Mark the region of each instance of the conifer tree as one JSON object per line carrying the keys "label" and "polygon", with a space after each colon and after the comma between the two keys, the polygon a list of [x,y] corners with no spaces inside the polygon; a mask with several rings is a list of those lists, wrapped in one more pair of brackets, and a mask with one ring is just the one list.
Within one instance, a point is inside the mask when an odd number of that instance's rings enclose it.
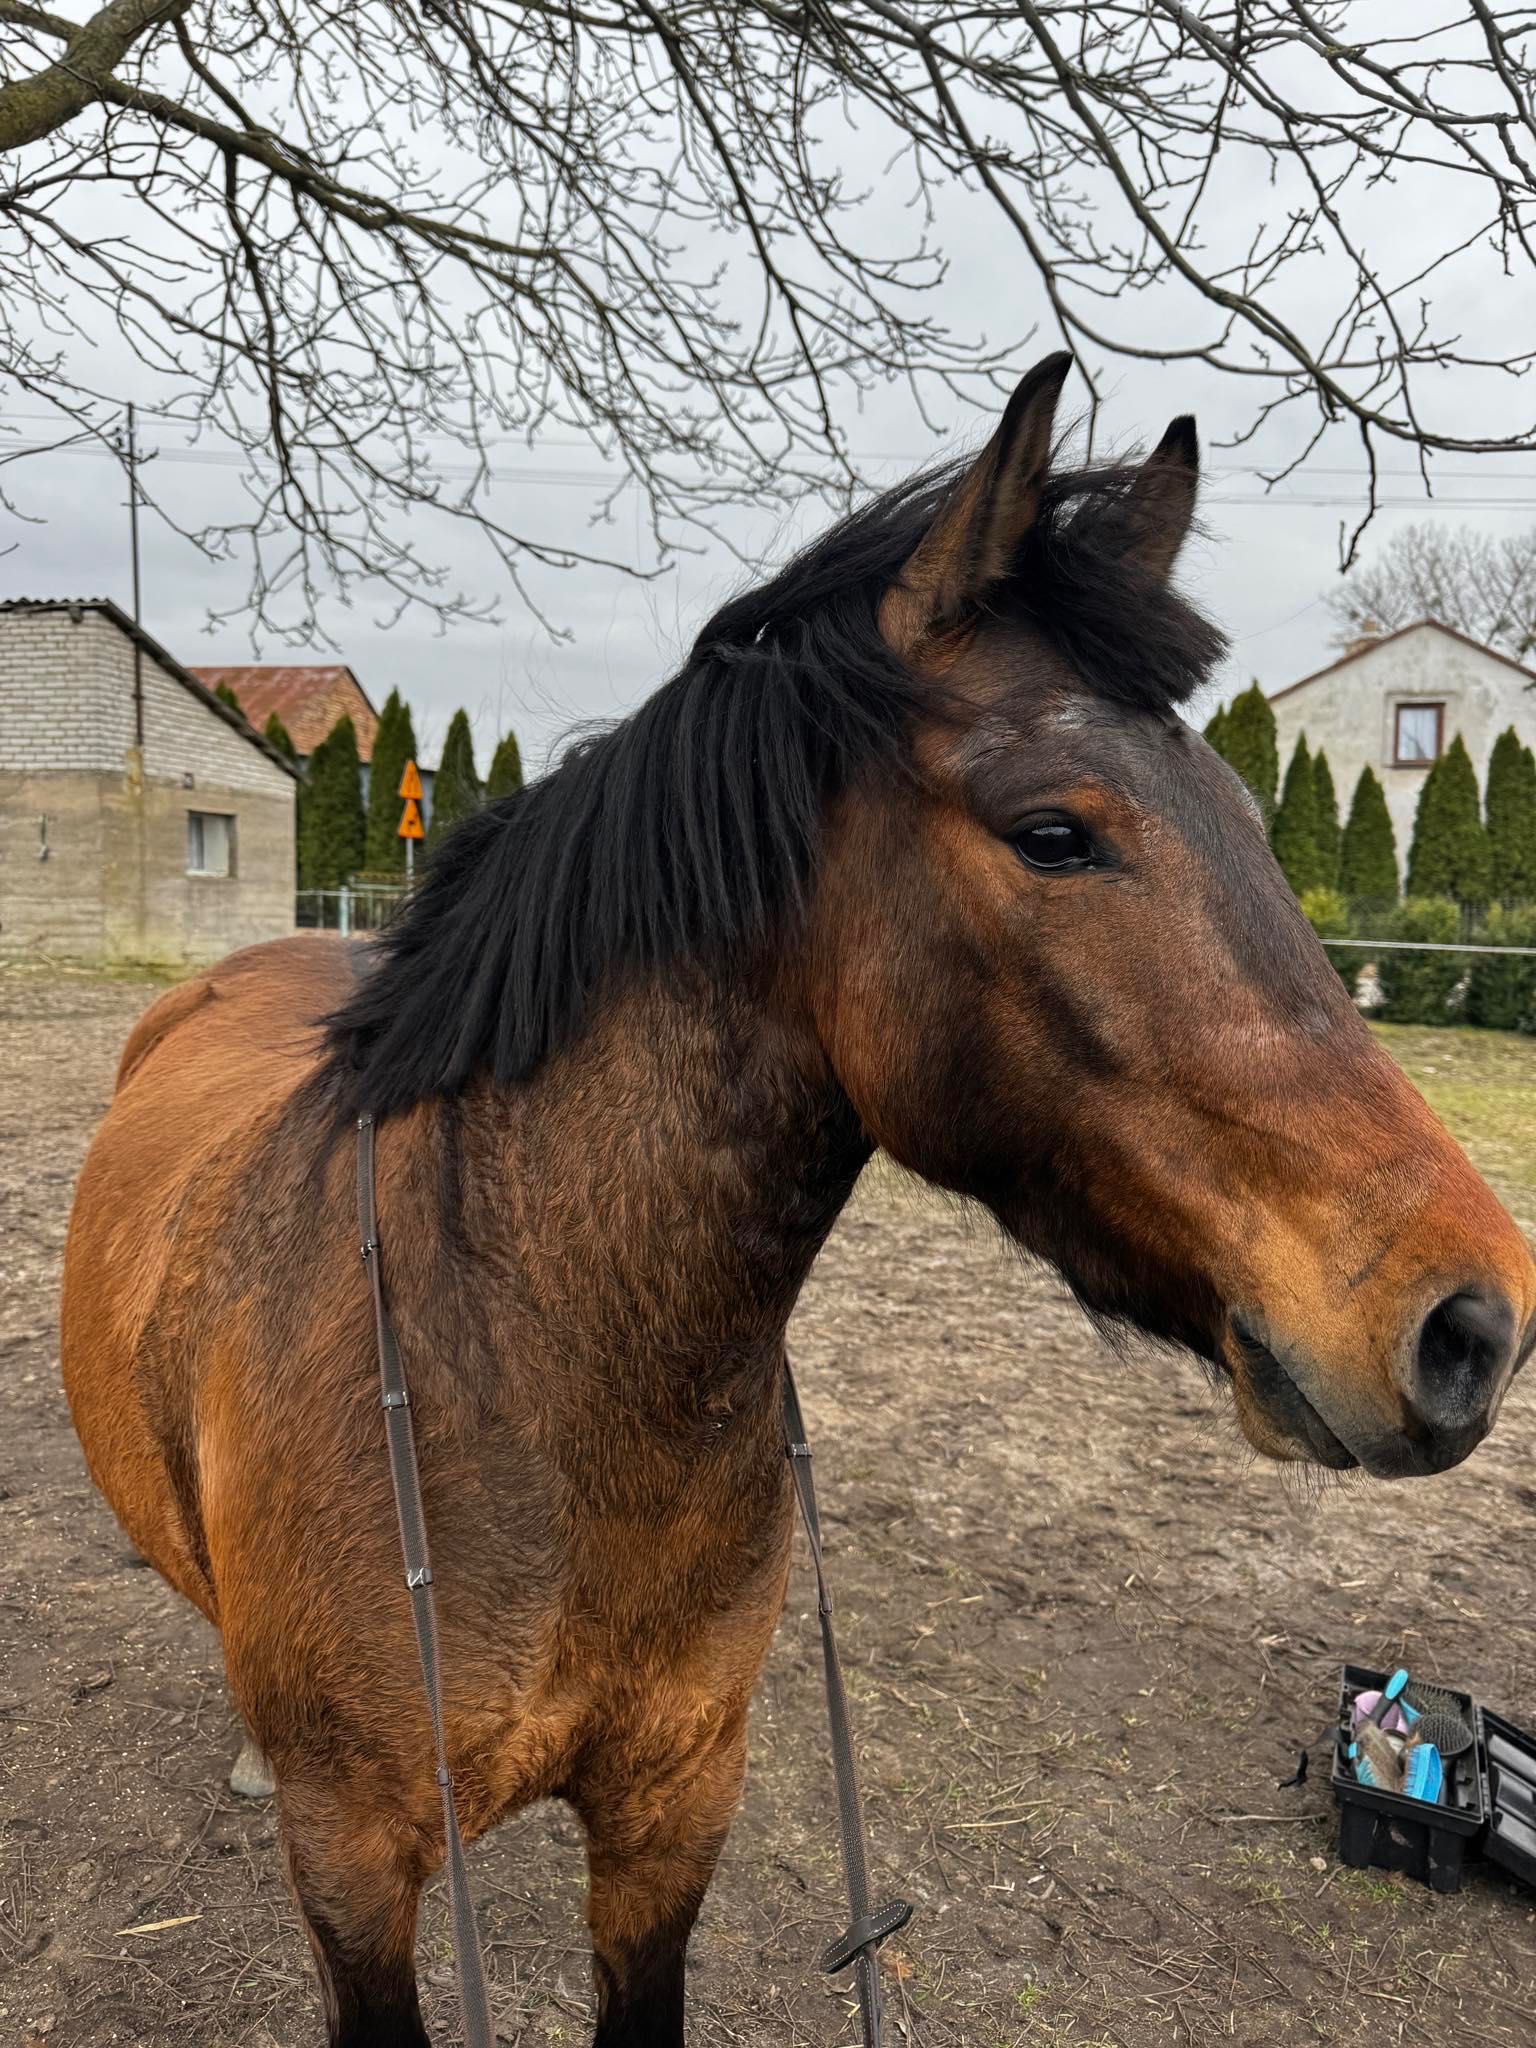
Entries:
{"label": "conifer tree", "polygon": [[365,845],[365,820],[361,794],[360,767],[353,721],[344,715],[310,757],[299,836],[299,865],[301,886],[310,889],[334,889],[349,881],[362,865]]}
{"label": "conifer tree", "polygon": [[1490,854],[1491,895],[1494,901],[1508,904],[1536,901],[1536,758],[1511,726],[1495,742],[1489,765],[1485,795],[1485,815]]}
{"label": "conifer tree", "polygon": [[454,713],[448,728],[439,765],[433,781],[431,822],[428,833],[429,844],[436,847],[456,823],[479,808],[481,793],[474,761],[471,728],[465,711],[461,708]]}
{"label": "conifer tree", "polygon": [[[275,711],[268,716],[263,732],[266,742],[297,767],[298,763],[297,751],[291,736]],[[305,785],[302,774],[295,788],[295,804],[294,823],[296,864],[302,858]],[[306,886],[301,865],[297,870],[298,887]]]}
{"label": "conifer tree", "polygon": [[267,742],[291,761],[297,763],[298,755],[294,741],[276,711],[269,715],[262,733]]}
{"label": "conifer tree", "polygon": [[237,694],[227,681],[222,680],[214,686],[213,695],[239,716],[244,716],[243,709]]}
{"label": "conifer tree", "polygon": [[1278,739],[1274,711],[1256,680],[1249,689],[1239,694],[1227,709],[1222,732],[1224,757],[1250,788],[1258,801],[1267,828],[1274,817],[1279,773]]}
{"label": "conifer tree", "polygon": [[378,720],[370,766],[365,867],[373,874],[404,870],[406,843],[397,836],[403,803],[397,792],[407,761],[416,759],[416,744],[410,709],[393,689]]}
{"label": "conifer tree", "polygon": [[1340,890],[1351,905],[1370,911],[1383,911],[1395,905],[1398,895],[1398,875],[1394,832],[1384,793],[1375,772],[1367,765],[1357,781],[1341,840],[1340,863]]}
{"label": "conifer tree", "polygon": [[496,747],[485,787],[485,798],[488,802],[520,791],[523,786],[523,773],[519,745],[515,732],[508,730]]}
{"label": "conifer tree", "polygon": [[1327,885],[1317,832],[1316,787],[1312,761],[1304,734],[1299,738],[1286,774],[1283,790],[1271,829],[1271,846],[1290,886],[1297,896]]}
{"label": "conifer tree", "polygon": [[1491,878],[1489,839],[1482,818],[1475,772],[1460,734],[1428,770],[1417,808],[1414,835],[1408,860],[1407,895],[1416,898],[1441,897],[1469,907],[1489,901]]}
{"label": "conifer tree", "polygon": [[1323,876],[1323,885],[1330,890],[1338,890],[1341,870],[1341,831],[1336,791],[1325,751],[1319,749],[1313,760],[1315,823],[1315,839]]}
{"label": "conifer tree", "polygon": [[1203,729],[1203,736],[1216,753],[1224,759],[1227,759],[1226,740],[1227,718],[1227,707],[1221,706],[1216,711]]}

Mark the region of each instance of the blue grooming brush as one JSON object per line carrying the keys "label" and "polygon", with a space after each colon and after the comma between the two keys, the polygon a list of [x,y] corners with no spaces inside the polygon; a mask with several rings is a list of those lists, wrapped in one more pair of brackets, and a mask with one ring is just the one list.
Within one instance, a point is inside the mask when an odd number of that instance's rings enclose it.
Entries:
{"label": "blue grooming brush", "polygon": [[1444,1782],[1444,1772],[1440,1752],[1431,1742],[1415,1742],[1407,1749],[1402,1789],[1405,1796],[1430,1803],[1440,1803]]}
{"label": "blue grooming brush", "polygon": [[1405,1668],[1399,1668],[1387,1680],[1365,1717],[1379,1726],[1383,1725],[1387,1715],[1409,1683],[1409,1674]]}

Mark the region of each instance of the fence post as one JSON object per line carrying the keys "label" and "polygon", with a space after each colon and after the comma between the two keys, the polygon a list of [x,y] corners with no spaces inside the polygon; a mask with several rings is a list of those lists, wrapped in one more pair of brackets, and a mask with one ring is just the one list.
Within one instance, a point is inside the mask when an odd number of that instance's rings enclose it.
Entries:
{"label": "fence post", "polygon": [[342,936],[350,936],[351,928],[351,893],[349,885],[343,884],[339,891],[339,931]]}

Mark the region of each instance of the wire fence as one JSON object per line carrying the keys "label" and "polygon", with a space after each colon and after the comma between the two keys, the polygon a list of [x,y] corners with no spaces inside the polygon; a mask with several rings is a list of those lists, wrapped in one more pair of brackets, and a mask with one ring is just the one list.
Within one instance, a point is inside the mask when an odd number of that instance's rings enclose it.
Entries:
{"label": "wire fence", "polygon": [[1347,989],[1359,1006],[1387,1023],[1461,1025],[1536,1035],[1536,904],[1497,904],[1473,911],[1445,899],[1413,899],[1387,909],[1317,893],[1303,898],[1303,906]]}
{"label": "wire fence", "polygon": [[1523,957],[1536,957],[1536,947],[1480,943],[1469,941],[1441,942],[1353,937],[1322,937],[1323,946],[1348,949],[1358,953],[1371,954],[1380,951],[1401,951],[1476,954],[1499,954]]}
{"label": "wire fence", "polygon": [[[343,933],[377,931],[389,922],[410,891],[403,885],[361,884],[334,890],[301,890],[296,895],[296,923],[300,928],[335,931]],[[1322,938],[1323,946],[1370,954],[1380,951],[1398,951],[1501,955],[1536,958],[1536,946],[1489,944],[1472,941],[1436,942],[1362,936],[1326,937]]]}
{"label": "wire fence", "polygon": [[[1395,913],[1369,905],[1345,905],[1335,898],[1336,918],[1346,929],[1318,931],[1353,999],[1366,1011],[1396,1022],[1470,1025],[1536,1034],[1536,943],[1520,943],[1536,937],[1536,906],[1519,906],[1474,917],[1450,904],[1405,906]],[[411,892],[407,884],[363,879],[337,889],[298,891],[295,920],[300,929],[349,935],[376,933],[389,925]],[[1426,918],[1434,937],[1400,936],[1403,926],[1424,931]]]}
{"label": "wire fence", "polygon": [[410,892],[404,884],[356,883],[333,890],[299,890],[296,895],[295,918],[300,930],[334,931],[344,936],[380,931],[391,921]]}

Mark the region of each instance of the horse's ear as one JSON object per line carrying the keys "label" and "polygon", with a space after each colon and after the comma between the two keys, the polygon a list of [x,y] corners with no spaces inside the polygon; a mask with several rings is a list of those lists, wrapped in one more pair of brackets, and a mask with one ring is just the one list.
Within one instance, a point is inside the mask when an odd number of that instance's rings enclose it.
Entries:
{"label": "horse's ear", "polygon": [[1173,419],[1158,445],[1141,464],[1127,499],[1131,533],[1127,553],[1158,579],[1167,577],[1192,524],[1199,482],[1199,445],[1194,417],[1186,415]]}
{"label": "horse's ear", "polygon": [[1067,352],[1045,358],[1026,373],[1011,397],[997,431],[969,469],[904,567],[899,588],[899,636],[905,640],[923,632],[940,632],[959,621],[986,593],[1007,579],[1019,548],[1034,523],[1050,460],[1053,422],[1060,392],[1074,360]]}

